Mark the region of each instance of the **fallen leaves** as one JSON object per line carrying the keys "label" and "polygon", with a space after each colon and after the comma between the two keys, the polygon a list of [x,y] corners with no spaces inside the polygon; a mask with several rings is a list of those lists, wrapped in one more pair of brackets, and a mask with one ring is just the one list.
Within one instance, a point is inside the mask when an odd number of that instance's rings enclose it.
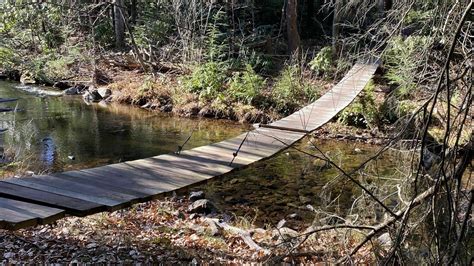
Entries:
{"label": "fallen leaves", "polygon": [[[281,243],[286,239],[274,236],[274,230],[270,228],[264,229],[253,226],[243,229],[238,227],[225,217],[235,217],[231,215],[195,216],[192,220],[186,210],[189,202],[184,198],[173,198],[138,204],[128,209],[107,213],[101,213],[82,218],[70,217],[60,220],[56,224],[36,227],[12,232],[0,230],[0,260],[3,264],[36,263],[156,263],[160,262],[173,263],[188,263],[192,262],[223,263],[264,262],[274,256],[287,252],[289,248]],[[318,246],[317,255],[335,245],[329,235],[326,239],[316,238],[307,242],[311,246]],[[315,256],[312,261],[321,261],[321,256]],[[301,250],[308,247],[302,245]]]}

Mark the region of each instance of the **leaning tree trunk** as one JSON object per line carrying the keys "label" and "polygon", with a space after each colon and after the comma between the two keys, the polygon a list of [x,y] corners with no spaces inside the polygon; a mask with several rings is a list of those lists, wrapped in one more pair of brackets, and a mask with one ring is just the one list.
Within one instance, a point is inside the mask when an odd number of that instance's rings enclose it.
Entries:
{"label": "leaning tree trunk", "polygon": [[115,45],[117,49],[123,49],[125,46],[125,22],[124,20],[125,18],[123,10],[124,5],[124,1],[122,0],[114,0],[114,19],[115,41]]}
{"label": "leaning tree trunk", "polygon": [[297,0],[288,0],[286,11],[287,21],[287,28],[288,48],[289,52],[293,57],[293,55],[297,55],[299,54],[300,44],[300,38],[298,30],[297,19]]}

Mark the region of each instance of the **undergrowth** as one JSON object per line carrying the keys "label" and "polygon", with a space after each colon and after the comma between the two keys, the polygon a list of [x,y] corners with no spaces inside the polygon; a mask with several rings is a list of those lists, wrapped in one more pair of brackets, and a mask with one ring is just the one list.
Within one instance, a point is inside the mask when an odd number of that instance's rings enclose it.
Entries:
{"label": "undergrowth", "polygon": [[344,124],[354,126],[366,128],[373,128],[376,126],[378,118],[378,109],[375,100],[374,90],[375,86],[373,81],[371,80],[365,87],[360,95],[356,99],[356,100],[347,107],[341,112],[339,116],[338,121]]}

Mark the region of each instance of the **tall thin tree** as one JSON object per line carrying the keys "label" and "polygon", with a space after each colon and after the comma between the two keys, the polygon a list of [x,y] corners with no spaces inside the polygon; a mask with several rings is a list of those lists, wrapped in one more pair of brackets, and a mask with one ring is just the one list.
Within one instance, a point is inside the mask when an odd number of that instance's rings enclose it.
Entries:
{"label": "tall thin tree", "polygon": [[115,41],[115,45],[117,49],[123,49],[125,46],[125,23],[124,18],[125,18],[123,9],[124,5],[124,0],[114,0],[114,21]]}
{"label": "tall thin tree", "polygon": [[288,0],[286,11],[287,23],[287,30],[288,46],[288,50],[291,55],[299,54],[300,46],[300,38],[298,30],[297,19],[297,0]]}

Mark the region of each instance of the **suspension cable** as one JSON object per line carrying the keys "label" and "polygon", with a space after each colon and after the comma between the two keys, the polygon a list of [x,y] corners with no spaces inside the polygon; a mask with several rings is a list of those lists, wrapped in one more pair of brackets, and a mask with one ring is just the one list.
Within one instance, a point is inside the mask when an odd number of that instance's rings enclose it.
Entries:
{"label": "suspension cable", "polygon": [[230,163],[229,162],[229,166],[233,166],[232,165],[235,159],[238,155],[239,151],[240,153],[241,148],[247,139],[249,134],[250,134],[250,130],[249,132],[248,130],[244,138],[237,149],[233,154],[233,157]]}

